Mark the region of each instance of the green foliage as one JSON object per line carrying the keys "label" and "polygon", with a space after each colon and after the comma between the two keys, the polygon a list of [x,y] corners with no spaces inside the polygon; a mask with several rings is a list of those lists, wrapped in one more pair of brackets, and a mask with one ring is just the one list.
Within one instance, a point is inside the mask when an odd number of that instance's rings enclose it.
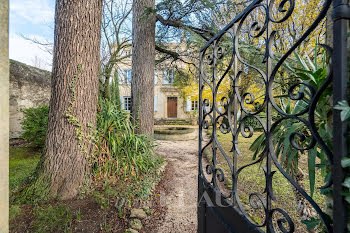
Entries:
{"label": "green foliage", "polygon": [[41,153],[37,149],[29,147],[10,147],[9,166],[9,177],[10,199],[10,204],[19,204],[28,203],[32,204],[38,203],[49,199],[49,185],[48,178],[44,176],[38,176],[37,172],[40,167],[39,166],[40,157]]}
{"label": "green foliage", "polygon": [[23,147],[11,147],[9,153],[9,172],[10,170],[9,177],[9,183],[10,191],[14,192],[19,189],[28,176],[32,174],[38,164],[40,153],[36,151],[31,148]]}
{"label": "green foliage", "polygon": [[11,203],[25,184],[28,178],[32,176],[35,169],[39,161],[40,153],[32,148],[24,147],[10,147],[9,155],[9,177],[10,199]]}
{"label": "green foliage", "polygon": [[21,209],[19,205],[10,205],[9,210],[9,220],[10,222],[16,218],[16,217],[20,215],[21,211]]}
{"label": "green foliage", "polygon": [[[239,182],[245,185],[238,185],[237,192],[242,203],[242,205],[249,205],[249,197],[250,193],[265,190],[266,182],[264,174],[260,164],[246,167],[242,171],[238,177]],[[277,171],[274,173],[272,185],[276,197],[275,206],[283,206],[283,208],[289,215],[293,219],[297,219],[300,217],[299,213],[296,209],[295,198],[293,190],[288,180],[273,166],[272,168],[272,172]],[[259,137],[264,134],[260,132],[256,132],[249,138],[244,138],[242,135],[238,135],[239,149],[243,156],[238,156],[237,163],[237,168],[241,168],[241,167],[251,163],[251,159],[255,151],[250,150],[249,147]],[[232,139],[231,135],[218,132],[217,134],[219,142],[224,151],[230,151],[232,147]],[[219,151],[217,153],[217,167],[223,170],[224,174],[230,173],[230,167],[228,166],[226,161]],[[323,195],[315,192],[314,199],[317,203],[324,204],[325,202]],[[205,149],[204,154],[209,162],[212,160],[212,153],[211,149]],[[225,184],[228,188],[232,188],[232,179],[229,177],[225,179]],[[316,176],[316,181],[315,186],[318,187],[322,185],[322,178]],[[250,212],[256,217],[253,220],[258,224],[262,217],[253,212]],[[304,232],[302,227],[296,224],[295,232]],[[306,164],[300,164],[302,169],[306,169]],[[306,187],[306,191],[308,191],[308,187]],[[260,138],[266,137],[264,135]]]}
{"label": "green foliage", "polygon": [[107,223],[106,217],[102,223],[100,223],[100,227],[101,231],[110,232],[111,232],[111,226],[108,224]]}
{"label": "green foliage", "polygon": [[71,226],[73,218],[73,214],[64,206],[61,205],[56,207],[49,205],[48,206],[42,207],[39,206],[34,208],[34,214],[36,218],[34,221],[34,225],[35,231],[39,233],[43,233],[50,232],[54,230],[58,232],[71,232]]}
{"label": "green foliage", "polygon": [[[260,131],[264,129],[263,128],[261,124],[256,119],[252,117],[247,117],[243,119],[238,120],[240,121],[238,122],[244,124],[245,127],[249,127],[249,126],[253,128],[255,132],[256,131]],[[262,116],[262,118],[266,118],[266,116]]]}
{"label": "green foliage", "polygon": [[47,200],[48,194],[47,183],[44,183],[42,178],[38,178],[36,182],[30,183],[36,178],[35,173],[36,168],[39,162],[40,156],[40,152],[34,148],[26,147],[10,147],[9,156],[9,188],[10,194],[9,193],[10,210],[10,221],[15,219],[21,213],[20,204],[26,203],[35,204],[43,200]]}
{"label": "green foliage", "polygon": [[[107,79],[105,76],[105,78],[101,77],[99,81],[100,81],[99,86],[99,96],[105,100],[110,102],[115,105],[120,109],[121,107],[120,95],[119,88],[119,81],[120,77],[119,76],[118,71],[115,71],[114,76]],[[111,82],[108,81],[111,79]]]}
{"label": "green foliage", "polygon": [[341,111],[341,120],[344,121],[350,118],[350,106],[349,106],[347,101],[343,100],[344,101],[341,101],[333,108]]}
{"label": "green foliage", "polygon": [[22,124],[22,128],[24,132],[21,136],[23,138],[28,141],[34,146],[39,148],[43,148],[45,145],[45,139],[47,130],[48,122],[49,107],[45,105],[37,107],[35,107],[22,110],[22,111],[24,115],[23,119],[21,123]]}
{"label": "green foliage", "polygon": [[104,196],[104,195],[99,192],[95,191],[93,194],[93,197],[98,204],[100,205],[101,209],[105,210],[105,211],[109,208],[110,204],[110,200]]}
{"label": "green foliage", "polygon": [[[347,169],[347,173],[345,179],[343,183],[343,185],[346,189],[343,193],[345,199],[350,205],[350,173],[348,169],[349,169],[350,165],[350,158],[348,157],[346,157],[341,160],[342,167]],[[349,120],[350,118],[350,107],[347,101],[343,100],[344,101],[341,101],[333,108],[341,111],[341,120],[344,121]],[[350,138],[350,137],[349,133],[348,136],[348,142]],[[350,148],[349,144],[348,146],[348,150]]]}
{"label": "green foliage", "polygon": [[127,112],[122,110],[115,104],[110,101],[100,99],[99,104],[99,108],[100,110],[97,119],[97,123],[96,152],[93,156],[93,168],[97,177],[118,177],[125,180],[132,178],[135,179],[140,179],[149,172],[158,166],[160,161],[154,156],[153,151],[154,143],[152,139],[145,135],[137,135],[134,131],[134,127],[131,123]]}
{"label": "green foliage", "polygon": [[158,183],[160,179],[160,175],[157,170],[153,170],[146,175],[144,175],[142,181],[141,179],[135,180],[136,179],[128,180],[119,180],[116,184],[115,179],[111,178],[108,180],[106,179],[102,187],[99,187],[98,190],[94,191],[92,196],[101,209],[105,211],[110,208],[112,203],[114,203],[114,206],[117,210],[119,218],[125,215],[124,207],[128,206],[131,207],[134,201],[143,200],[148,200],[149,196],[154,188],[156,183]]}
{"label": "green foliage", "polygon": [[303,223],[307,226],[307,230],[310,230],[308,231],[315,229],[317,225],[318,226],[321,222],[321,220],[320,219],[312,218],[309,220],[302,220],[302,224]]}
{"label": "green foliage", "polygon": [[28,177],[28,178],[25,183],[26,186],[24,188],[19,194],[19,196],[15,199],[15,203],[19,203],[36,204],[47,201],[51,198],[50,193],[50,182],[47,176],[42,175],[38,175],[34,173],[33,174],[33,175]]}
{"label": "green foliage", "polygon": [[144,208],[145,213],[148,215],[153,215],[154,211],[152,209],[148,208]]}
{"label": "green foliage", "polygon": [[75,216],[75,220],[78,222],[80,222],[82,218],[81,213],[80,207],[78,211],[76,211]]}
{"label": "green foliage", "polygon": [[[310,144],[312,136],[311,136],[308,128],[301,122],[296,120],[289,119],[281,121],[274,131],[273,138],[273,143],[275,146],[275,153],[280,162],[292,176],[297,174],[299,160],[302,154],[306,154],[308,159],[308,165],[310,192],[310,196],[313,197],[315,186],[316,168],[320,168],[322,175],[327,183],[329,176],[329,162],[323,149],[318,150],[318,145],[309,150],[303,151],[299,151],[292,146],[291,141],[297,142],[299,147],[305,148]],[[312,86],[315,90],[319,90],[327,77],[327,68],[326,59],[322,59],[322,63],[318,65],[316,58],[314,63],[308,56],[305,60],[299,56],[296,52],[294,53],[298,65],[294,68],[288,67],[295,75],[298,82],[302,82]],[[328,118],[332,111],[332,107],[328,105],[331,99],[331,89],[327,88],[317,103],[319,107],[315,109],[315,122],[320,135],[328,146],[331,146],[332,139],[330,125]],[[310,90],[303,85],[299,85],[298,92],[304,94],[303,98],[294,102],[287,96],[277,96],[281,100],[279,106],[286,114],[295,114],[301,112],[311,101],[310,97],[311,95]],[[260,135],[255,141],[250,148],[254,153],[253,160],[258,156],[264,156],[265,146],[266,144],[264,135]],[[297,132],[305,135],[305,140],[298,140]],[[316,157],[320,160],[320,164],[316,164]],[[315,48],[315,54],[317,54],[317,48]],[[327,57],[324,52],[323,57]]]}
{"label": "green foliage", "polygon": [[116,105],[120,110],[121,108],[120,94],[119,89],[119,79],[118,72],[115,72],[114,77],[110,86],[110,101]]}
{"label": "green foliage", "polygon": [[345,168],[350,167],[350,158],[343,158],[341,162],[343,168],[344,167]]}

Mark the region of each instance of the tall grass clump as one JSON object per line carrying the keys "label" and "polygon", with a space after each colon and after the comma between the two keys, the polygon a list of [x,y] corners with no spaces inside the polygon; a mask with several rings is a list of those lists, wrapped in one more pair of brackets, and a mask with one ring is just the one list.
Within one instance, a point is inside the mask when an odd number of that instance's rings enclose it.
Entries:
{"label": "tall grass clump", "polygon": [[97,118],[97,128],[96,145],[97,151],[93,156],[94,160],[93,169],[95,176],[99,178],[117,177],[125,180],[132,179],[140,180],[160,164],[160,159],[153,154],[154,141],[146,135],[139,135],[135,134],[133,125],[130,123],[129,115],[126,111],[120,110],[119,106],[111,101],[100,99],[99,102],[99,112]]}

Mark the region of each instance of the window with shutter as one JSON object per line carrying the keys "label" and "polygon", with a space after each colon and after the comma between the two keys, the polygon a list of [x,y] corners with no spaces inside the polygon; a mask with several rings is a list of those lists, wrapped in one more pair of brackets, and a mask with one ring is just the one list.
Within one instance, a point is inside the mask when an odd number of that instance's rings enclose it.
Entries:
{"label": "window with shutter", "polygon": [[124,107],[124,99],[121,95],[120,97],[121,108],[123,111]]}
{"label": "window with shutter", "polygon": [[163,69],[163,84],[173,84],[174,82],[174,69]]}
{"label": "window with shutter", "polygon": [[198,101],[197,100],[193,100],[192,102],[191,100],[191,111],[193,111],[198,110],[199,104],[198,106]]}
{"label": "window with shutter", "polygon": [[125,83],[127,84],[131,84],[131,70],[124,70]]}
{"label": "window with shutter", "polygon": [[188,97],[186,100],[186,112],[190,112],[191,110],[191,101]]}
{"label": "window with shutter", "polygon": [[158,84],[157,83],[157,70],[155,70],[154,77],[154,85]]}
{"label": "window with shutter", "polygon": [[157,112],[157,97],[155,94],[154,99],[154,111]]}
{"label": "window with shutter", "polygon": [[124,110],[129,111],[131,110],[131,97],[127,96],[125,97],[124,98]]}

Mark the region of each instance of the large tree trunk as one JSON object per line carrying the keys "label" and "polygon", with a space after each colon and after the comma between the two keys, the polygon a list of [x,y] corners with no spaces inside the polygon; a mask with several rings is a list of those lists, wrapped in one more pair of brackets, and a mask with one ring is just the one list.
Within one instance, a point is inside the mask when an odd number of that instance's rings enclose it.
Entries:
{"label": "large tree trunk", "polygon": [[147,18],[145,12],[147,8],[154,8],[155,0],[134,0],[133,3],[132,35],[133,33],[132,54],[132,106],[131,113],[132,111],[133,122],[136,127],[136,133],[143,134],[153,135],[154,113],[154,80],[155,58],[155,18],[153,14],[150,14]]}
{"label": "large tree trunk", "polygon": [[77,1],[73,0],[56,0],[54,48],[51,95],[49,121],[46,143],[46,149],[42,159],[43,165],[43,174],[49,178],[50,196],[54,198],[68,199],[76,196],[86,177],[87,165],[86,157],[89,153],[91,147],[89,143],[83,143],[89,133],[89,124],[95,125],[97,108],[98,92],[98,84],[101,22],[102,14],[102,0]]}

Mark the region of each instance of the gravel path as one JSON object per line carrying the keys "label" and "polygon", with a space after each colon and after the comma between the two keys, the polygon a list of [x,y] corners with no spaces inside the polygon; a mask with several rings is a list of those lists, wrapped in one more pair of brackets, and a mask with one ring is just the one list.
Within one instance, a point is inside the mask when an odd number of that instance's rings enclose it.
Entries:
{"label": "gravel path", "polygon": [[153,232],[165,233],[170,232],[193,233],[197,231],[197,184],[198,162],[198,140],[189,140],[187,141],[157,141],[158,145],[156,148],[156,152],[167,160],[168,164],[166,167],[165,178],[162,185],[165,187],[165,193],[161,193],[161,204],[166,206],[166,211],[163,222],[159,224]]}

